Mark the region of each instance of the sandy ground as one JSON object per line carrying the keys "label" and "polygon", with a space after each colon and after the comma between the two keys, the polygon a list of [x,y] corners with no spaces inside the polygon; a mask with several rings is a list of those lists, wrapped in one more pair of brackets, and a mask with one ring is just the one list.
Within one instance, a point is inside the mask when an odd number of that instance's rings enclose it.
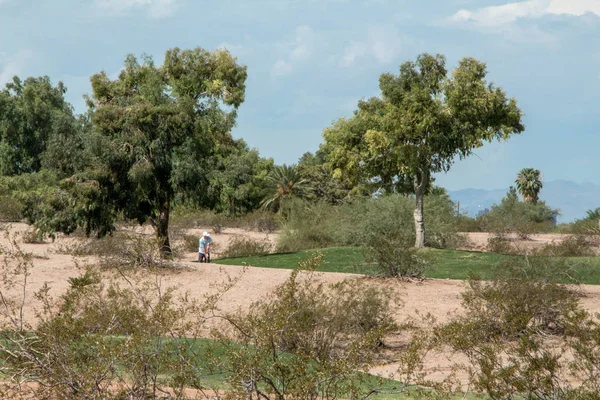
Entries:
{"label": "sandy ground", "polygon": [[[289,277],[291,270],[268,269],[252,267],[226,266],[211,264],[198,264],[196,253],[185,253],[178,263],[181,267],[177,272],[164,274],[151,279],[161,279],[163,287],[174,286],[196,298],[216,292],[220,286],[232,279],[237,280],[236,284],[223,296],[218,305],[225,312],[247,307],[252,302],[270,295],[274,289]],[[431,279],[420,282],[385,281],[376,279],[368,280],[373,283],[392,287],[402,300],[403,305],[397,309],[395,316],[396,321],[401,323],[411,319],[420,319],[419,315],[431,314],[439,322],[444,322],[459,314],[462,310],[460,294],[464,287],[464,282],[452,280],[437,280]],[[50,284],[52,297],[58,298],[68,287],[68,278],[80,275],[83,267],[77,264],[71,256],[55,253],[58,247],[77,239],[58,237],[55,243],[27,244],[17,239],[23,250],[32,254],[34,267],[28,283],[29,289],[25,307],[26,317],[29,322],[35,323],[34,311],[38,306],[33,298],[33,293],[45,283]],[[220,250],[226,248],[228,242],[235,235],[245,235],[272,241],[276,238],[275,234],[266,235],[258,232],[248,232],[237,229],[227,229],[222,233],[212,235]],[[581,302],[584,308],[592,312],[600,312],[600,286],[585,285],[580,288],[583,295]],[[432,377],[441,376],[453,360],[448,354],[438,354],[430,356],[426,364],[431,368],[440,367],[441,371]],[[329,273],[316,273],[317,282],[334,283],[347,279],[368,279],[355,274]],[[468,235],[473,249],[484,250],[488,235],[484,233],[473,233]],[[392,376],[398,365],[392,360],[388,363],[377,367],[370,371],[385,376]],[[528,244],[534,243],[540,245],[562,239],[561,235],[533,235]],[[11,224],[10,233],[20,232],[30,229],[24,224]],[[0,245],[6,248],[10,247],[5,228],[0,234]],[[199,236],[204,229],[194,229],[187,233]]]}

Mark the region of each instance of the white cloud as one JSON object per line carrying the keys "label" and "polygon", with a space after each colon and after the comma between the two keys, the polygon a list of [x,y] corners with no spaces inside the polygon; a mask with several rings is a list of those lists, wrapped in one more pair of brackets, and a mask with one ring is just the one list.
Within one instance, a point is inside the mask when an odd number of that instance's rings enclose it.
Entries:
{"label": "white cloud", "polygon": [[170,15],[174,12],[176,6],[175,1],[177,0],[96,0],[96,6],[109,12],[119,15],[127,14],[135,9],[145,9],[149,17],[156,19],[164,18]]}
{"label": "white cloud", "polygon": [[564,14],[580,16],[586,13],[593,13],[600,16],[600,0],[526,0],[528,1],[513,2],[502,5],[479,8],[474,10],[462,9],[449,18],[449,22],[460,24],[469,23],[481,28],[487,28],[502,27],[524,18],[537,18],[547,15],[560,15]]}
{"label": "white cloud", "polygon": [[397,30],[390,26],[382,26],[380,27],[373,27],[368,30],[367,35],[367,39],[363,41],[352,41],[346,46],[341,61],[341,66],[351,66],[358,60],[364,58],[370,58],[374,59],[380,64],[386,64],[394,60],[402,47],[405,38],[401,37]]}
{"label": "white cloud", "polygon": [[478,25],[487,26],[498,26],[513,22],[520,18],[527,17],[534,17],[542,15],[547,5],[547,1],[541,0],[531,0],[527,1],[511,3],[498,6],[492,6],[477,9],[473,11],[465,10],[460,10],[449,19],[455,23],[470,22]]}
{"label": "white cloud", "polygon": [[592,13],[600,16],[600,1],[596,0],[553,0],[548,7],[547,11],[552,14],[569,14],[573,15],[580,16],[586,13]]}
{"label": "white cloud", "polygon": [[292,72],[293,68],[291,64],[284,60],[279,59],[273,66],[271,70],[271,76],[276,78],[278,77],[282,77],[288,75]]}
{"label": "white cloud", "polygon": [[362,57],[366,55],[368,51],[368,49],[365,43],[361,42],[352,41],[345,49],[344,54],[342,58],[342,66],[349,66],[353,64],[357,59]]}
{"label": "white cloud", "polygon": [[306,62],[311,59],[317,45],[316,39],[317,38],[311,27],[306,25],[297,26],[294,40],[282,43],[280,46],[282,48],[285,55],[283,58],[278,59],[271,69],[271,77],[280,77],[288,75],[293,72],[295,65]]}
{"label": "white cloud", "polygon": [[0,60],[0,85],[3,86],[12,79],[13,76],[22,74],[24,68],[29,60],[33,55],[32,51],[28,49],[22,49],[15,55],[11,57],[3,57]]}
{"label": "white cloud", "polygon": [[309,26],[299,26],[296,30],[296,36],[295,45],[289,57],[293,60],[300,61],[304,61],[308,60],[311,56],[314,49],[314,42],[315,36],[312,30]]}

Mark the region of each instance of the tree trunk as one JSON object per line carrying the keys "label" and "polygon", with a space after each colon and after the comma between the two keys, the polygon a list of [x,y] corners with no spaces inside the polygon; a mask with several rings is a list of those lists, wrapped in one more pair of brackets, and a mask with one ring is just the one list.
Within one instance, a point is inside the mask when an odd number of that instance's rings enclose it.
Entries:
{"label": "tree trunk", "polygon": [[424,197],[428,179],[428,173],[423,171],[414,178],[414,184],[416,203],[414,213],[415,232],[416,236],[415,241],[415,248],[419,249],[425,247],[425,235],[424,212]]}
{"label": "tree trunk", "polygon": [[168,230],[169,224],[170,202],[167,200],[164,204],[159,207],[159,214],[155,225],[154,226],[158,243],[160,248],[161,255],[165,258],[169,258],[172,253],[169,239]]}

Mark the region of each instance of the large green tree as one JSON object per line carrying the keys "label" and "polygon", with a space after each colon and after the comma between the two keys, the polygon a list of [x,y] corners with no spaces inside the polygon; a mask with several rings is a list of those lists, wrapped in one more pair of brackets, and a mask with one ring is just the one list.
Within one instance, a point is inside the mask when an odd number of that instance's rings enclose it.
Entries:
{"label": "large green tree", "polygon": [[541,179],[541,173],[539,170],[532,168],[523,168],[518,174],[515,183],[517,188],[519,192],[522,196],[524,201],[528,203],[536,204],[539,199],[539,193],[543,186]]}
{"label": "large green tree", "polygon": [[111,178],[111,197],[115,207],[122,211],[127,218],[136,219],[141,223],[149,221],[154,228],[162,250],[166,255],[171,252],[168,234],[169,216],[172,202],[176,194],[209,187],[210,160],[222,142],[231,142],[230,130],[234,126],[237,109],[244,100],[245,93],[246,67],[238,64],[236,59],[226,50],[207,51],[203,49],[183,50],[175,48],[167,51],[162,66],[157,66],[150,57],[144,56],[141,62],[131,55],[126,58],[123,69],[118,78],[112,81],[104,71],[91,77],[92,94],[88,101],[96,134],[94,141],[96,161],[101,171],[109,171]]}
{"label": "large green tree", "polygon": [[[261,157],[256,149],[250,149],[243,140],[236,140],[232,145],[216,154],[211,162],[212,170],[209,176],[209,183],[208,193],[210,197],[209,207],[217,211],[230,215],[237,215],[249,212],[259,208],[260,203],[268,191],[267,177],[273,168],[273,158],[266,159]],[[202,194],[197,192],[193,198],[201,200]]]}
{"label": "large green tree", "polygon": [[508,98],[504,91],[486,82],[486,64],[472,58],[464,58],[450,75],[446,69],[445,58],[441,55],[422,54],[413,62],[402,63],[398,76],[388,73],[382,74],[379,80],[381,96],[359,102],[357,110],[351,118],[342,118],[324,131],[324,138],[329,151],[330,162],[337,175],[356,178],[367,177],[372,181],[380,182],[383,187],[396,185],[404,188],[409,182],[416,197],[414,216],[416,235],[415,247],[420,248],[425,245],[424,196],[431,182],[431,174],[449,170],[457,157],[465,158],[487,141],[507,139],[510,135],[522,132],[524,128],[521,120],[522,114],[514,99]]}
{"label": "large green tree", "polygon": [[[73,114],[71,105],[63,98],[67,90],[61,81],[54,87],[49,78],[45,76],[36,78],[31,77],[23,81],[15,76],[0,93],[0,175],[14,175],[37,172],[41,169],[45,151],[62,139],[63,144],[67,142],[72,142],[79,132],[79,125]],[[60,170],[66,164],[61,162],[63,159],[53,159],[47,159]],[[69,147],[63,149],[64,154],[71,150],[76,150]]]}

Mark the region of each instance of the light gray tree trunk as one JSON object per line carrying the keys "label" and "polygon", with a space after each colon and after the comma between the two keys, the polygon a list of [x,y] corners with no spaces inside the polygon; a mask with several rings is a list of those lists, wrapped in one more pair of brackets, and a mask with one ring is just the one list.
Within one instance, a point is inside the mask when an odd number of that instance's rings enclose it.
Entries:
{"label": "light gray tree trunk", "polygon": [[428,180],[428,172],[421,170],[414,178],[414,184],[416,203],[414,213],[415,232],[416,236],[415,241],[415,248],[419,249],[425,247],[425,235],[424,212],[424,198]]}

